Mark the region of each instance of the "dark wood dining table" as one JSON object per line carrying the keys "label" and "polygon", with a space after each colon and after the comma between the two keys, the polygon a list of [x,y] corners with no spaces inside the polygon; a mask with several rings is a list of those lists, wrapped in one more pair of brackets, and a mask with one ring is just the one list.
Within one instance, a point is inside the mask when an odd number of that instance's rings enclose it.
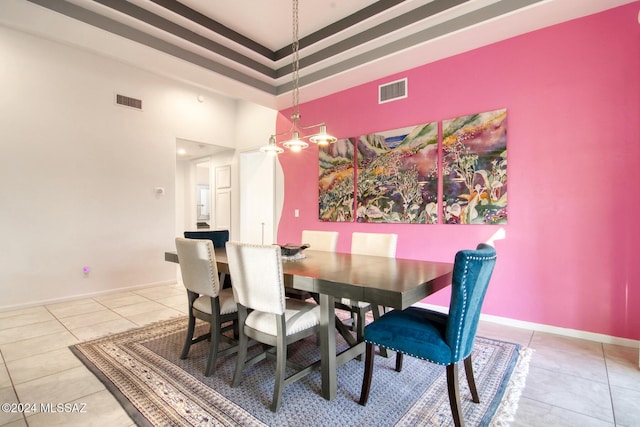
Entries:
{"label": "dark wood dining table", "polygon": [[[357,342],[342,332],[350,346],[345,350],[336,354],[336,326],[339,331],[343,324],[337,324],[335,318],[335,298],[347,298],[396,309],[404,309],[451,284],[453,263],[404,259],[311,250],[304,250],[305,258],[296,260],[283,260],[283,269],[286,287],[318,295],[321,309],[320,345],[321,359],[322,396],[328,400],[334,399],[337,391],[337,368],[364,352],[364,343]],[[226,253],[224,248],[216,248],[215,253],[218,270],[222,273],[229,273]],[[169,251],[165,253],[165,261],[179,262],[176,251]]]}

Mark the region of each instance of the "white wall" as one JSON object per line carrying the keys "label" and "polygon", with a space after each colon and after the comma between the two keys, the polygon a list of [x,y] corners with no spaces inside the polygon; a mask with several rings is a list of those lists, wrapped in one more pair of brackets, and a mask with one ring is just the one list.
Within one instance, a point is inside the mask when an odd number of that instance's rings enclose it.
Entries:
{"label": "white wall", "polygon": [[182,234],[190,217],[190,198],[188,197],[190,185],[189,177],[190,163],[189,161],[180,160],[176,161],[175,184],[175,208],[176,213],[175,222],[175,236],[182,236]]}
{"label": "white wall", "polygon": [[[176,229],[175,188],[175,140],[181,138],[232,147],[236,145],[236,132],[249,123],[260,124],[253,131],[262,135],[273,131],[275,111],[243,105],[238,111],[236,101],[205,91],[207,102],[198,103],[196,97],[202,90],[91,53],[0,26],[0,92],[0,233],[3,242],[0,260],[0,310],[134,287],[175,281],[175,267],[163,261],[163,252],[172,246]],[[115,91],[143,100],[143,112],[135,111],[114,105]],[[154,187],[164,187],[164,196],[155,195]],[[258,118],[252,120],[248,111],[258,111]],[[82,273],[86,265],[92,269],[88,275]]]}
{"label": "white wall", "polygon": [[[275,133],[275,127],[277,111],[251,103],[243,101],[238,102],[236,129],[237,143],[236,156],[234,160],[235,167],[232,171],[234,188],[250,188],[242,185],[241,180],[250,180],[255,179],[253,171],[242,171],[240,167],[240,156],[244,153],[250,153],[258,151],[260,147],[267,144],[270,135]],[[262,209],[246,209],[241,206],[240,191],[232,193],[232,201],[234,208],[243,224],[252,223],[258,224],[265,220],[262,210],[267,209],[274,214],[268,217],[273,223],[268,227],[270,236],[277,229],[282,211],[284,189],[284,181],[282,169],[280,164],[277,160],[271,173],[275,173],[275,188],[271,191],[275,198],[272,206],[262,205]],[[239,239],[247,235],[246,228],[242,233],[240,227],[240,221],[236,221],[232,226],[232,239]],[[267,240],[275,242],[275,235]],[[261,242],[256,239],[250,239],[257,243]],[[250,196],[245,198],[245,205]]]}

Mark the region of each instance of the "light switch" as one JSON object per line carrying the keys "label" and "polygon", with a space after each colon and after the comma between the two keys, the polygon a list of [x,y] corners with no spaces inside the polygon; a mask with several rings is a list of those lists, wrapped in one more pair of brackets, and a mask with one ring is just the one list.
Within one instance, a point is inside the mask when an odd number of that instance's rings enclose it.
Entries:
{"label": "light switch", "polygon": [[295,217],[299,217],[299,209],[295,209],[294,211],[294,215]]}

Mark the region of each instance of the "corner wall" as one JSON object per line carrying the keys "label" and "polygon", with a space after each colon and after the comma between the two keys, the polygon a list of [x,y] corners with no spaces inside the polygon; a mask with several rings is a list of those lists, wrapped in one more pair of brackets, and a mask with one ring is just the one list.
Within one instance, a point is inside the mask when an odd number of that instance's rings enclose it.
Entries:
{"label": "corner wall", "polygon": [[[202,141],[233,148],[235,143],[236,102],[91,53],[0,26],[0,93],[0,235],[3,239],[0,260],[0,310],[135,287],[176,281],[176,267],[164,261],[163,252],[174,247],[175,223],[175,140],[179,138]],[[143,112],[115,105],[115,92],[143,100]],[[154,187],[164,187],[165,194],[160,196],[154,193]],[[205,94],[205,103],[197,103],[197,94]],[[89,274],[82,273],[85,266],[90,268]]]}
{"label": "corner wall", "polygon": [[[300,106],[306,123],[327,122],[330,132],[339,137],[348,137],[502,108],[508,109],[509,214],[505,240],[497,241],[498,261],[482,312],[524,321],[632,339],[640,339],[640,265],[635,248],[640,239],[637,215],[640,192],[636,184],[640,179],[640,55],[640,26],[638,22],[639,1],[619,8],[547,28],[375,81]],[[285,153],[279,157],[285,174],[285,200],[278,235],[278,243],[299,242],[302,229],[339,230],[338,251],[349,252],[352,231],[393,232],[399,235],[397,257],[451,261],[456,251],[486,240],[500,227],[484,226],[335,223],[318,222],[318,161],[316,146],[299,154]],[[377,85],[408,76],[408,99],[377,105]],[[423,302],[448,306],[449,293],[442,291]],[[286,129],[289,111],[283,111],[277,121],[279,131]],[[294,209],[299,209],[300,217],[294,217]]]}

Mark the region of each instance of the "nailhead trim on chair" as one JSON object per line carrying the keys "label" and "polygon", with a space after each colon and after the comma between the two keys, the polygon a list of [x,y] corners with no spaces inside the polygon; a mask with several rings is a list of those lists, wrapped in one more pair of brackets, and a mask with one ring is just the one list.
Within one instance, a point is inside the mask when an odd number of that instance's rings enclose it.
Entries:
{"label": "nailhead trim on chair", "polygon": [[[213,268],[212,269],[210,265],[209,268],[210,278],[212,282],[213,284],[214,282],[214,288],[213,293],[214,293],[213,297],[215,297],[219,296],[219,292],[218,291],[220,287],[218,283],[219,278],[218,277],[216,273],[215,275]],[[209,259],[214,259],[215,261],[215,257],[211,250],[213,246],[213,245],[209,246],[208,244],[207,247]]]}
{"label": "nailhead trim on chair", "polygon": [[[443,363],[439,362],[410,353],[408,353],[404,352],[392,347],[385,346],[386,349],[402,353],[409,356],[428,361],[432,363],[444,366],[447,366],[451,364],[449,363]],[[364,342],[369,343],[375,345],[379,345],[379,343],[365,339]]]}
{"label": "nailhead trim on chair", "polygon": [[[244,243],[234,242],[232,243],[238,244],[245,247],[248,247],[261,248],[265,246],[263,245],[248,243]],[[276,278],[279,281],[282,276],[283,278],[282,262],[280,262],[277,267]],[[286,298],[285,287],[283,286],[279,289],[280,297],[285,298]],[[278,257],[281,261],[281,254],[278,254]]]}
{"label": "nailhead trim on chair", "polygon": [[458,327],[457,335],[456,340],[454,347],[454,360],[461,360],[458,355],[460,347],[460,342],[461,332],[462,326],[464,322],[464,317],[466,313],[467,293],[467,288],[466,283],[468,275],[468,265],[470,260],[484,261],[494,259],[498,256],[486,257],[470,256],[465,260],[464,273],[464,279],[461,285],[462,290],[463,294],[462,317]]}
{"label": "nailhead trim on chair", "polygon": [[458,354],[460,346],[460,339],[462,327],[466,311],[465,311],[467,300],[467,291],[466,282],[468,275],[468,269],[469,259],[467,258],[464,268],[463,281],[461,284],[461,287],[463,294],[462,310],[461,319],[458,326],[456,341],[454,345],[454,352],[453,356],[454,360],[458,360]]}

